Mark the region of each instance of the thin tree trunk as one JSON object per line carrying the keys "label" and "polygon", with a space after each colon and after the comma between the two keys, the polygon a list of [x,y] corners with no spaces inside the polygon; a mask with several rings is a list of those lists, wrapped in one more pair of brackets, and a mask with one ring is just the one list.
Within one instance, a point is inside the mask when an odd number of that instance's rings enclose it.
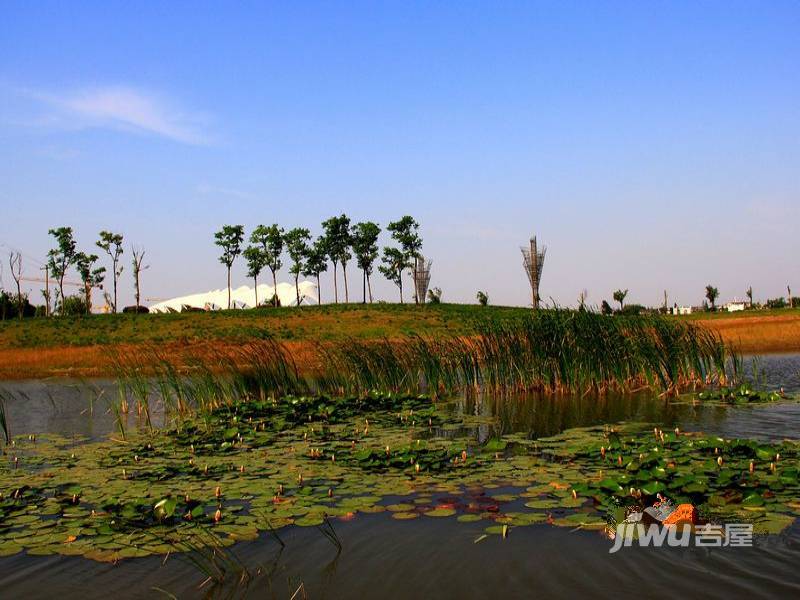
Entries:
{"label": "thin tree trunk", "polygon": [[278,302],[277,291],[276,274],[275,270],[271,270],[273,278],[273,294],[272,303],[274,307],[277,307]]}
{"label": "thin tree trunk", "polygon": [[46,296],[46,317],[50,317],[50,302],[51,302],[49,286],[49,267],[45,266],[44,271],[45,269],[45,282],[46,286],[45,290]]}
{"label": "thin tree trunk", "polygon": [[316,275],[318,291],[318,305],[321,305],[321,298],[320,281],[320,277],[318,272]]}
{"label": "thin tree trunk", "polygon": [[343,274],[344,278],[345,292],[345,303],[349,303],[348,285],[346,271],[346,263],[343,262],[342,265]]}
{"label": "thin tree trunk", "polygon": [[17,293],[18,315],[19,319],[23,319],[23,304],[21,292],[20,280],[16,278],[17,289]]}
{"label": "thin tree trunk", "polygon": [[65,304],[64,289],[63,282],[64,278],[64,274],[62,274],[59,280],[59,290],[62,304],[60,308],[60,314],[62,315],[64,314]]}
{"label": "thin tree trunk", "polygon": [[333,261],[334,271],[333,269],[334,279],[335,299],[335,303],[338,304],[338,290],[337,269],[337,263]]}
{"label": "thin tree trunk", "polygon": [[231,305],[231,278],[230,274],[231,268],[232,267],[228,266],[227,271],[227,281],[228,301],[228,305],[227,307],[230,311]]}
{"label": "thin tree trunk", "polygon": [[362,287],[363,295],[362,304],[366,304],[366,269],[362,269]]}
{"label": "thin tree trunk", "polygon": [[114,302],[113,311],[116,315],[117,311],[118,302],[117,297],[117,260],[114,260],[112,265],[113,269],[113,280]]}
{"label": "thin tree trunk", "polygon": [[299,285],[298,281],[299,279],[299,275],[295,275],[295,282],[296,290],[297,304],[298,308],[300,306],[300,302]]}
{"label": "thin tree trunk", "polygon": [[369,295],[369,302],[372,303],[373,299],[371,289],[371,283],[369,274],[367,274],[367,283]]}
{"label": "thin tree trunk", "polygon": [[255,308],[258,308],[258,304],[257,287],[257,276],[254,276],[254,286],[255,304]]}
{"label": "thin tree trunk", "polygon": [[402,278],[402,274],[399,280],[401,282],[399,283],[400,295],[400,301],[402,305],[404,303],[403,298],[403,293]]}

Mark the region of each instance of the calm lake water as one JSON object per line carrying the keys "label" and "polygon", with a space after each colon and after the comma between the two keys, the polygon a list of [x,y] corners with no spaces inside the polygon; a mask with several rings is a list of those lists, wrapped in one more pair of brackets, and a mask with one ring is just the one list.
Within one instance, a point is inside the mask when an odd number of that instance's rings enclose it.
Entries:
{"label": "calm lake water", "polygon": [[[290,598],[302,583],[307,598],[499,598],[562,597],[624,598],[631,597],[781,598],[800,597],[800,527],[797,523],[781,535],[758,539],[754,548],[633,548],[609,555],[610,542],[598,534],[543,525],[519,528],[505,541],[496,536],[474,544],[486,525],[481,523],[456,523],[449,519],[420,519],[401,523],[379,513],[335,524],[344,549],[338,555],[333,545],[314,528],[290,528],[281,534],[287,544],[283,550],[269,537],[235,546],[234,553],[253,570],[261,572],[246,589],[235,592],[252,597]],[[455,400],[452,409],[500,417],[494,425],[479,426],[474,435],[482,439],[499,432],[524,431],[535,437],[549,436],[569,427],[633,420],[723,435],[764,439],[800,438],[800,404],[790,402],[740,407],[716,407],[673,402],[646,394],[632,396],[597,398],[514,397],[501,400]],[[156,587],[180,598],[204,597],[208,590],[199,587],[204,578],[184,557],[172,556],[164,563],[157,557],[127,560],[118,565],[107,565],[76,557],[31,557],[19,555],[0,559],[0,598],[52,598],[165,597]],[[3,385],[14,396],[5,403],[12,434],[45,432],[100,440],[116,428],[106,403],[118,393],[113,382],[29,381]],[[757,377],[768,388],[800,393],[800,355],[774,355],[755,360]],[[751,372],[754,364],[748,357],[744,365]],[[155,405],[153,418],[157,424],[161,418]],[[211,594],[226,598],[226,590]],[[136,426],[133,415],[128,426]]]}

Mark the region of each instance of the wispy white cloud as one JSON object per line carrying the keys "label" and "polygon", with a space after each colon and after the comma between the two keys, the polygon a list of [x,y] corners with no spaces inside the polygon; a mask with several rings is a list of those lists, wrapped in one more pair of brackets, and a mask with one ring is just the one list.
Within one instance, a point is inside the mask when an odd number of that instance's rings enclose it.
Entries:
{"label": "wispy white cloud", "polygon": [[251,193],[236,189],[216,186],[205,183],[201,183],[196,186],[196,193],[206,196],[226,196],[239,199],[246,200],[254,199],[256,197]]}
{"label": "wispy white cloud", "polygon": [[34,120],[39,126],[83,129],[93,127],[99,127],[155,135],[190,145],[202,145],[210,143],[209,136],[204,132],[203,124],[207,119],[200,113],[187,111],[162,94],[126,86],[107,86],[59,93],[23,90],[24,95],[39,102],[46,110]]}

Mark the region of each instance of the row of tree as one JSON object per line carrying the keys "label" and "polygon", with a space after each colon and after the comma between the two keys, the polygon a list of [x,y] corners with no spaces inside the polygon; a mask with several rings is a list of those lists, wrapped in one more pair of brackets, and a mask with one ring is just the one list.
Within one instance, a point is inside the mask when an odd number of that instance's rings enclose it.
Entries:
{"label": "row of tree", "polygon": [[[95,288],[102,289],[108,272],[106,266],[97,266],[99,255],[78,250],[72,227],[59,227],[47,231],[55,240],[55,247],[49,251],[46,267],[48,280],[51,276],[57,283],[55,303],[59,314],[65,314],[67,299],[64,289],[66,274],[70,268],[74,267],[80,277],[83,287],[85,312],[90,314],[92,306],[91,292]],[[124,252],[123,243],[124,235],[103,230],[99,234],[99,238],[94,245],[107,254],[110,260],[112,284],[112,293],[104,292],[105,300],[113,312],[117,312],[118,302],[117,290],[118,280],[124,270],[120,260]],[[140,285],[140,273],[148,267],[143,265],[145,253],[143,249],[131,247],[134,285],[136,306],[135,311],[139,312],[141,306]],[[43,292],[45,298],[47,315],[50,311],[51,293],[48,286]],[[21,273],[21,256],[17,255],[19,269]]]}
{"label": "row of tree", "polygon": [[[256,306],[258,302],[257,292],[258,278],[266,268],[271,272],[274,290],[277,285],[277,272],[283,265],[284,252],[288,255],[290,262],[289,271],[294,278],[298,305],[300,303],[299,276],[314,277],[317,282],[318,300],[321,304],[320,275],[328,270],[329,263],[333,265],[334,301],[339,302],[338,272],[340,264],[344,282],[344,300],[349,303],[347,265],[354,257],[357,266],[362,272],[362,302],[372,301],[371,278],[379,253],[378,238],[382,230],[378,224],[368,221],[351,224],[351,219],[343,213],[322,222],[322,233],[313,239],[308,228],[298,227],[286,231],[277,224],[256,226],[250,234],[245,245],[245,231],[243,225],[224,225],[215,235],[215,242],[222,250],[219,260],[227,268],[228,308],[231,308],[231,270],[236,259],[241,255],[246,260],[248,277],[253,279],[256,290]],[[389,223],[386,228],[397,245],[383,248],[379,271],[399,288],[401,304],[403,300],[402,272],[413,265],[413,261],[420,256],[422,240],[419,234],[419,224],[410,216],[404,216],[397,221]],[[276,294],[270,301],[277,306],[278,299]]]}
{"label": "row of tree", "polygon": [[[765,305],[769,308],[778,308],[800,306],[800,299],[796,298],[792,296],[791,287],[787,285],[788,301],[783,298],[768,299]],[[625,306],[624,301],[628,294],[628,289],[619,289],[614,291],[612,297],[620,306],[618,313],[632,312],[636,312],[640,309],[645,309],[640,305],[632,305],[630,308]],[[720,295],[719,288],[710,284],[705,287],[705,298],[704,305],[707,310],[716,311],[717,307],[716,302]],[[748,300],[747,306],[751,308],[755,306],[753,299],[753,290],[751,286],[744,292]],[[602,313],[613,314],[613,310],[607,301],[603,300],[601,308]],[[664,295],[664,303],[662,307],[663,312],[667,312],[668,308],[667,301],[667,293],[665,290]],[[585,290],[579,299],[582,308],[585,300]]]}

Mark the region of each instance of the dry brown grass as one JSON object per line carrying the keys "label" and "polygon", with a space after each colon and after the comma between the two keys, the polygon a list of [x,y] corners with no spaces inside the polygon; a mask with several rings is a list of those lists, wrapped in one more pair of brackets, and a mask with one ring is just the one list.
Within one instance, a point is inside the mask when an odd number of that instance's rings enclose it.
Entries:
{"label": "dry brown grass", "polygon": [[778,315],[719,318],[695,321],[695,323],[719,333],[725,342],[733,345],[739,352],[746,353],[791,352],[800,351],[800,314],[794,312],[784,315]]}

